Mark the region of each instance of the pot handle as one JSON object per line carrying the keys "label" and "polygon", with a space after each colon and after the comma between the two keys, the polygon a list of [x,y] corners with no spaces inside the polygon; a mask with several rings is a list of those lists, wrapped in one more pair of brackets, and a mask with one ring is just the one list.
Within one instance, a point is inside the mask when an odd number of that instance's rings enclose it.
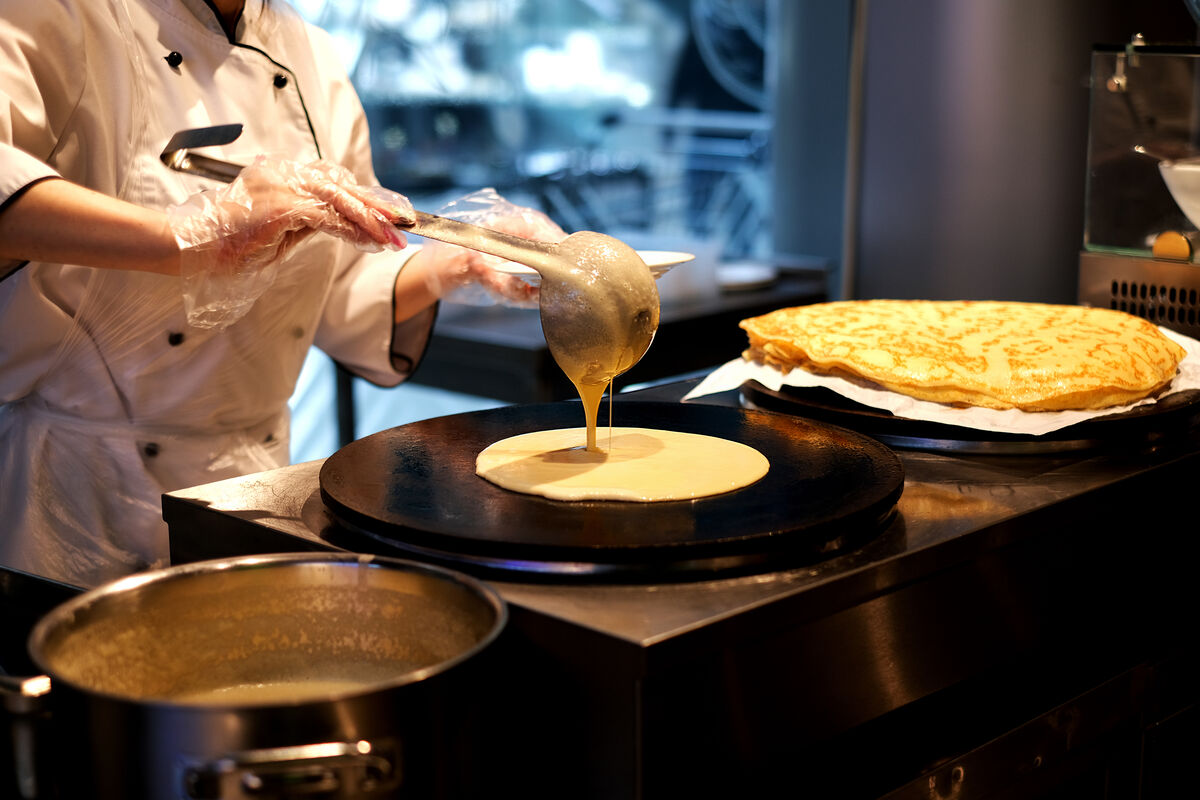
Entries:
{"label": "pot handle", "polygon": [[391,739],[376,741],[335,742],[243,751],[186,767],[183,776],[184,795],[191,800],[263,800],[267,798],[302,798],[323,799],[368,797],[393,790],[400,784],[400,745]]}
{"label": "pot handle", "polygon": [[41,785],[37,751],[40,729],[48,713],[48,697],[51,687],[50,677],[45,676],[23,677],[0,674],[0,708],[9,727],[9,737],[12,751],[0,755],[5,760],[11,759],[12,777],[16,786],[1,787],[16,791],[16,798],[35,798],[46,789]]}

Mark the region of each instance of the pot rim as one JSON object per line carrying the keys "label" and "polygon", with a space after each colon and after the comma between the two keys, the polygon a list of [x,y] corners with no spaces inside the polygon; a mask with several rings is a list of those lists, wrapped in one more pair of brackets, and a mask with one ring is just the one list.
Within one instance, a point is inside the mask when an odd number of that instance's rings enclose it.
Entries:
{"label": "pot rim", "polygon": [[[407,559],[352,553],[318,553],[298,552],[262,554],[198,561],[132,574],[91,589],[55,607],[34,624],[27,642],[27,650],[34,664],[50,678],[51,688],[60,684],[80,693],[115,701],[162,708],[202,711],[233,711],[244,709],[294,708],[349,700],[421,682],[450,670],[474,657],[494,643],[508,623],[508,604],[493,587],[470,575],[443,567]],[[495,617],[487,633],[471,646],[449,658],[427,666],[399,673],[394,679],[377,681],[358,688],[294,700],[273,700],[261,702],[217,702],[185,701],[154,697],[138,697],[85,686],[63,677],[48,665],[43,649],[47,637],[59,625],[67,624],[77,614],[112,596],[134,591],[143,586],[184,579],[195,575],[306,563],[358,565],[362,567],[392,569],[429,574],[460,585],[492,608]]]}

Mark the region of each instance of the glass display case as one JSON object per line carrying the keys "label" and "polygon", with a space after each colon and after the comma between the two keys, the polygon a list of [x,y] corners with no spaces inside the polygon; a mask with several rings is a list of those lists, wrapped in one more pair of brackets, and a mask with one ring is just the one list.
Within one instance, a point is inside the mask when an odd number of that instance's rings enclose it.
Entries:
{"label": "glass display case", "polygon": [[[1092,73],[1085,245],[1089,251],[1151,256],[1156,239],[1166,231],[1178,232],[1193,240],[1198,227],[1187,218],[1164,179],[1164,171],[1180,165],[1175,160],[1200,157],[1200,122],[1197,118],[1197,100],[1200,96],[1200,47],[1154,47],[1133,44],[1123,47],[1097,48],[1092,57]],[[1200,180],[1196,180],[1193,192],[1200,200]],[[1200,177],[1200,160],[1195,174]]]}
{"label": "glass display case", "polygon": [[1121,309],[1193,337],[1200,331],[1200,187],[1200,47],[1146,45],[1137,37],[1127,45],[1095,47],[1092,58],[1088,159],[1083,250],[1080,259],[1079,299],[1083,304]]}

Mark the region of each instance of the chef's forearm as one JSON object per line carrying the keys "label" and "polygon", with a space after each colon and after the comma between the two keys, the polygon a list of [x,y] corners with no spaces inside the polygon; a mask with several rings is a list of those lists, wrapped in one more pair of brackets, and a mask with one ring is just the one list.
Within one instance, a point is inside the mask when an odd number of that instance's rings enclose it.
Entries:
{"label": "chef's forearm", "polygon": [[165,214],[110,197],[61,179],[51,178],[36,182],[11,199],[0,211],[0,259],[73,264],[100,268],[133,270],[167,274],[179,274],[179,249]]}

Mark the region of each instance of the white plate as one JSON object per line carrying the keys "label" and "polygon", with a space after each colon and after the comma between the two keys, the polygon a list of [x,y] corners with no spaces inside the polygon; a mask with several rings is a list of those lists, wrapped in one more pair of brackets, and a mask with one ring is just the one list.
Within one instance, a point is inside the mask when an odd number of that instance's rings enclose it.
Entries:
{"label": "white plate", "polygon": [[718,267],[716,272],[718,285],[724,291],[747,291],[766,288],[774,284],[778,276],[777,270],[773,267],[758,264],[743,263],[723,265]]}
{"label": "white plate", "polygon": [[[655,279],[659,278],[674,266],[693,260],[696,256],[690,253],[674,251],[646,250],[637,250],[638,254],[650,269]],[[541,278],[536,271],[527,266],[506,261],[495,268],[499,271],[519,276],[531,283],[535,282]]]}

